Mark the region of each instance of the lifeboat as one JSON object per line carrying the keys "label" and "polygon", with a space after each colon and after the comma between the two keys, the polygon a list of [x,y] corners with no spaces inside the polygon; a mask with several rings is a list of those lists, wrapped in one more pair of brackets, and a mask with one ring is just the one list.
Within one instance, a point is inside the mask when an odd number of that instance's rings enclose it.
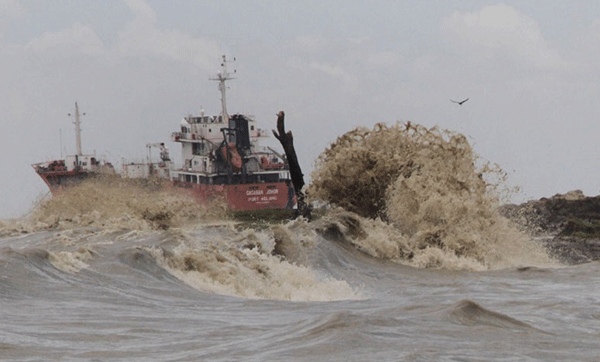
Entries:
{"label": "lifeboat", "polygon": [[231,165],[234,171],[240,171],[242,168],[242,159],[234,143],[230,142],[225,148],[224,145],[221,149],[222,155],[225,161]]}

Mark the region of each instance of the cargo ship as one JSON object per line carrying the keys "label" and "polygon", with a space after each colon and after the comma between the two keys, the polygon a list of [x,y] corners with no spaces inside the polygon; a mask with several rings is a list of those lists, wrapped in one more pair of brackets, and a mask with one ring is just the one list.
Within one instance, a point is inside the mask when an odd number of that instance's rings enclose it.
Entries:
{"label": "cargo ship", "polygon": [[56,194],[66,187],[73,186],[90,177],[101,175],[116,175],[115,169],[111,163],[92,154],[82,154],[81,137],[80,114],[77,102],[75,104],[75,112],[68,116],[74,116],[76,143],[76,154],[72,155],[67,155],[64,159],[60,159],[33,164],[32,166],[36,172],[48,186],[52,195]]}
{"label": "cargo ship", "polygon": [[[146,145],[147,157],[145,161],[139,162],[122,161],[121,173],[117,173],[111,163],[92,155],[83,155],[81,147],[80,113],[76,102],[74,115],[75,119],[77,153],[64,158],[32,165],[36,172],[48,186],[53,195],[90,177],[109,175],[126,179],[160,179],[169,180],[173,185],[186,190],[199,202],[206,202],[216,198],[223,198],[230,210],[294,209],[296,201],[289,169],[284,155],[269,147],[261,147],[260,140],[269,136],[265,130],[259,128],[255,119],[251,115],[237,114],[229,115],[227,111],[226,94],[226,81],[234,79],[227,69],[228,60],[223,55],[220,72],[210,80],[218,81],[218,87],[221,94],[221,114],[213,116],[205,115],[203,111],[196,115],[184,116],[179,125],[179,129],[170,135],[170,141],[181,144],[182,163],[179,167],[171,160],[168,149],[164,143],[150,143]],[[159,149],[159,160],[153,160],[151,153],[153,149]]]}

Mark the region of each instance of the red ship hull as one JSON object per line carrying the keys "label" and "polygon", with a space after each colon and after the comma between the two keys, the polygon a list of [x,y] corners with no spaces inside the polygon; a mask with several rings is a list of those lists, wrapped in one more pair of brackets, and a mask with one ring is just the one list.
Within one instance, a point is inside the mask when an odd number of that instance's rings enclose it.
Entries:
{"label": "red ship hull", "polygon": [[190,190],[195,198],[200,202],[206,202],[219,197],[223,197],[226,201],[229,209],[234,210],[251,210],[274,209],[292,209],[295,204],[295,194],[292,186],[285,182],[218,185],[198,184],[174,182],[176,186],[182,187]]}
{"label": "red ship hull", "polygon": [[38,174],[44,181],[47,184],[52,195],[56,195],[61,189],[74,186],[78,184],[89,177],[96,174],[86,172],[78,171],[72,170],[74,171],[57,171],[41,172],[37,172]]}
{"label": "red ship hull", "polygon": [[[217,198],[224,198],[229,209],[234,210],[291,209],[295,206],[295,196],[293,188],[288,182],[236,184],[217,185],[201,184],[173,181],[173,185],[190,191],[193,197],[200,203],[205,203]],[[56,195],[66,188],[72,187],[91,177],[97,176],[97,174],[88,172],[78,171],[50,171],[46,172],[37,172],[48,186],[53,196]]]}

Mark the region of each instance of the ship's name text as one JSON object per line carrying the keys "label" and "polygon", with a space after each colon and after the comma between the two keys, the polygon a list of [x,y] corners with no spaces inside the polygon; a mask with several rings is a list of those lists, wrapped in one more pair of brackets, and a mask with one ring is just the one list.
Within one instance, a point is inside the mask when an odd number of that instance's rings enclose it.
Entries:
{"label": "ship's name text", "polygon": [[[256,195],[262,195],[264,194],[264,190],[250,190],[246,191],[246,193],[247,196]],[[270,189],[265,193],[268,195],[274,194],[278,194],[279,190],[277,189]]]}

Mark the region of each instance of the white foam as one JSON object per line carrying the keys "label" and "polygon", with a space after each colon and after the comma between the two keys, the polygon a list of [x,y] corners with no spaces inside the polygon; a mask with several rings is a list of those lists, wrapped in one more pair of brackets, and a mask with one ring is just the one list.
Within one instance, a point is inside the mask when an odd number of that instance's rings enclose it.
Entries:
{"label": "white foam", "polygon": [[[360,295],[345,282],[320,275],[308,267],[288,260],[279,255],[273,255],[275,244],[272,232],[258,232],[251,229],[232,235],[220,235],[218,240],[186,240],[167,252],[163,249],[154,247],[147,249],[165,269],[190,286],[205,292],[251,298],[276,299],[298,301],[322,301],[355,299]],[[309,242],[296,240],[296,244],[299,248]]]}

